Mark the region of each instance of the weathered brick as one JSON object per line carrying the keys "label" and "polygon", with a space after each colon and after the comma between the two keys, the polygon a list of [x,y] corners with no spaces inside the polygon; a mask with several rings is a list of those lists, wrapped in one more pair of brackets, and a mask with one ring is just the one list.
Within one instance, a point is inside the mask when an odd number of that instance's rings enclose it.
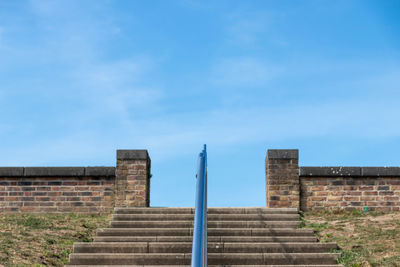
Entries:
{"label": "weathered brick", "polygon": [[[42,207],[45,207],[54,206],[54,202],[38,202],[41,204],[38,204]],[[49,210],[47,209],[46,209],[47,211]]]}
{"label": "weathered brick", "polygon": [[317,196],[327,196],[329,193],[326,191],[322,191],[320,192],[314,192],[314,195]]}
{"label": "weathered brick", "polygon": [[381,195],[386,196],[394,195],[394,192],[392,191],[380,191],[379,193],[380,197]]}
{"label": "weathered brick", "polygon": [[76,181],[62,181],[62,185],[65,186],[74,186],[78,185],[78,182]]}
{"label": "weathered brick", "polygon": [[76,196],[79,194],[76,192],[62,192],[62,195],[65,196]]}
{"label": "weathered brick", "polygon": [[360,186],[359,189],[361,191],[369,191],[374,190],[373,186]]}
{"label": "weathered brick", "polygon": [[314,196],[310,198],[312,199],[310,200],[315,201],[324,201],[328,198],[324,197],[320,196],[322,197]]}
{"label": "weathered brick", "polygon": [[80,197],[67,197],[66,200],[69,201],[80,201]]}
{"label": "weathered brick", "polygon": [[343,199],[346,201],[359,201],[360,199],[360,197],[356,196],[350,196],[352,197],[345,196]]}
{"label": "weathered brick", "polygon": [[50,190],[55,191],[53,188],[46,186],[38,186],[40,187],[36,187],[36,191],[52,191]]}
{"label": "weathered brick", "polygon": [[374,196],[361,196],[360,199],[360,201],[372,201],[376,200],[376,197]]}
{"label": "weathered brick", "polygon": [[339,181],[334,181],[333,180],[332,185],[336,186],[340,185],[344,185],[344,181],[342,180],[337,180]]}
{"label": "weathered brick", "polygon": [[89,190],[89,186],[76,186],[75,189],[75,191],[88,191]]}
{"label": "weathered brick", "polygon": [[50,198],[48,197],[37,197],[36,196],[35,201],[41,201],[45,202],[50,201]]}
{"label": "weathered brick", "polygon": [[328,196],[327,199],[327,201],[341,201],[342,200],[342,196]]}
{"label": "weathered brick", "polygon": [[10,202],[13,201],[21,201],[22,197],[16,196],[8,196],[10,197],[5,197],[5,200]]}
{"label": "weathered brick", "polygon": [[50,181],[49,180],[48,185],[54,185],[54,186],[58,185],[62,185],[62,181]]}
{"label": "weathered brick", "polygon": [[363,195],[378,195],[378,192],[376,191],[367,191],[363,192]]}
{"label": "weathered brick", "polygon": [[34,192],[33,191],[32,196],[44,196],[48,195],[48,192]]}
{"label": "weathered brick", "polygon": [[24,186],[20,188],[22,189],[20,190],[25,191],[35,191],[36,188],[31,186]]}
{"label": "weathered brick", "polygon": [[399,201],[399,197],[397,196],[385,196],[384,199],[384,201]]}

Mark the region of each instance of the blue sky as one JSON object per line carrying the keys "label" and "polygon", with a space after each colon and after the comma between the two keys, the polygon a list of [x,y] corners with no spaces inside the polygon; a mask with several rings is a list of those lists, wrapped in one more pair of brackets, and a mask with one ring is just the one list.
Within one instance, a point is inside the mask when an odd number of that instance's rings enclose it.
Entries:
{"label": "blue sky", "polygon": [[39,0],[25,1],[1,0],[0,9],[0,166],[114,166],[116,149],[148,149],[152,160],[151,205],[156,206],[191,206],[194,202],[195,172],[197,156],[206,142],[209,155],[209,206],[265,206],[264,160],[267,148],[299,148],[301,166],[400,166],[400,2],[387,0],[289,1],[206,1],[185,0],[167,1]]}

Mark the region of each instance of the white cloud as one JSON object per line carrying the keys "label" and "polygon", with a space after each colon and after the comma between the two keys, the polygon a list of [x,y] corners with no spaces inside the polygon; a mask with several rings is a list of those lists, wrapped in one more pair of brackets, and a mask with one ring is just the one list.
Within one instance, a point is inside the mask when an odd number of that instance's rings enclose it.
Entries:
{"label": "white cloud", "polygon": [[60,8],[60,4],[64,3],[62,1],[46,0],[30,0],[30,2],[31,6],[36,13],[42,15],[50,15],[52,14]]}
{"label": "white cloud", "polygon": [[286,16],[275,10],[271,11],[247,10],[243,7],[244,10],[238,10],[230,13],[225,17],[226,25],[225,29],[227,42],[232,44],[247,48],[258,48],[267,44],[271,44],[279,46],[287,46],[288,42],[283,37],[283,36],[276,31],[277,25]]}
{"label": "white cloud", "polygon": [[400,109],[395,100],[382,103],[377,103],[372,106],[369,101],[352,99],[344,101],[327,102],[314,105],[292,105],[276,107],[266,107],[221,109],[192,115],[167,116],[149,121],[142,121],[136,126],[147,129],[147,135],[134,135],[134,129],[131,129],[132,139],[155,152],[151,152],[159,159],[190,153],[204,142],[218,150],[223,150],[226,146],[295,140],[299,140],[303,138],[324,137],[340,137],[374,139],[400,137],[400,126],[397,122]]}
{"label": "white cloud", "polygon": [[[58,135],[47,136],[17,150],[11,146],[4,163],[13,162],[18,165],[41,164],[45,162],[84,162],[89,159],[94,160],[108,158],[109,152],[119,148],[148,148],[152,154],[152,158],[159,161],[195,151],[203,143],[207,143],[216,148],[222,149],[226,146],[270,141],[295,140],[302,137],[339,136],[348,136],[364,138],[400,137],[400,127],[397,122],[400,109],[394,99],[372,102],[360,97],[333,101],[325,99],[316,104],[287,104],[275,105],[281,107],[261,106],[219,107],[199,112],[182,113],[178,115],[162,112],[162,102],[168,96],[151,76],[157,62],[150,56],[127,54],[124,59],[116,59],[110,60],[103,57],[104,41],[118,28],[109,19],[107,23],[94,19],[89,22],[74,17],[73,24],[70,20],[56,19],[57,27],[48,31],[45,42],[40,42],[40,50],[44,56],[52,58],[57,66],[63,65],[63,71],[67,80],[71,81],[65,94],[74,96],[84,103],[61,117],[66,125],[75,125]],[[248,93],[247,89],[253,87],[266,88],[270,81],[291,71],[300,75],[318,76],[321,66],[314,60],[310,60],[310,66],[285,66],[286,70],[259,57],[228,57],[216,61],[209,74],[211,83],[216,87],[225,89],[225,93],[239,96]],[[258,17],[253,18],[232,17],[228,32],[231,39],[241,44],[255,44],[258,40],[258,35],[266,31],[271,22],[268,17]],[[42,27],[46,27],[48,16],[57,18],[60,13],[72,14],[65,1],[63,6],[58,5],[56,1],[33,1],[38,19],[43,19]],[[396,72],[385,78],[362,81],[357,86],[375,85],[375,93],[379,87],[397,89],[399,74]],[[52,87],[65,87],[56,80]],[[384,83],[389,79],[392,87]],[[5,128],[0,125],[0,130]]]}
{"label": "white cloud", "polygon": [[[78,101],[84,102],[84,106],[72,113],[71,120],[75,120],[79,113],[79,119],[82,123],[92,120],[102,121],[106,117],[114,117],[114,124],[130,125],[132,114],[143,108],[157,110],[157,103],[163,97],[163,93],[159,88],[155,88],[154,82],[148,82],[145,78],[154,68],[155,61],[149,56],[132,52],[121,58],[111,57],[105,49],[107,42],[115,42],[114,36],[121,33],[120,29],[113,19],[113,15],[107,11],[106,5],[91,4],[83,7],[80,1],[47,1],[31,0],[32,9],[39,22],[39,27],[47,29],[46,36],[40,48],[44,58],[51,58],[57,66],[65,68],[62,77],[68,81],[67,87],[61,90],[67,90],[69,94],[75,95]],[[54,22],[50,29],[46,28],[49,22]],[[55,89],[60,86],[58,84],[54,84]]]}
{"label": "white cloud", "polygon": [[400,109],[395,101],[373,105],[359,98],[359,102],[354,100],[325,103],[311,106],[307,105],[272,107],[264,107],[214,110],[190,115],[186,114],[148,117],[136,120],[132,120],[130,124],[121,125],[116,129],[100,129],[94,128],[84,129],[61,136],[39,141],[31,146],[24,147],[19,150],[14,149],[7,154],[8,159],[2,159],[4,164],[40,165],[44,162],[52,164],[56,162],[73,162],[85,164],[90,164],[89,160],[97,162],[106,159],[113,161],[113,151],[118,148],[142,148],[149,149],[154,163],[185,155],[191,154],[205,142],[216,151],[223,151],[227,146],[298,140],[303,138],[326,137],[336,137],[378,139],[400,137],[400,126],[397,122]]}
{"label": "white cloud", "polygon": [[256,44],[259,39],[259,35],[265,32],[270,23],[267,16],[252,16],[244,17],[246,16],[235,14],[237,15],[231,15],[228,20],[229,24],[227,28],[228,37],[230,41],[242,45],[251,46]]}
{"label": "white cloud", "polygon": [[213,67],[211,71],[211,81],[213,84],[234,87],[259,86],[264,85],[270,80],[280,73],[281,69],[278,67],[271,65],[269,65],[261,60],[253,58],[245,57],[241,57],[237,58],[231,58],[223,59],[216,63]]}

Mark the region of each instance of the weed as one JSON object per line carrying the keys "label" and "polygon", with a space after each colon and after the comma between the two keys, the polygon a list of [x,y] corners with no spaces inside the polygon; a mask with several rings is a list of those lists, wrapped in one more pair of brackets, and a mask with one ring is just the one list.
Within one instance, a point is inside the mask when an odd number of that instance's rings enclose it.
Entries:
{"label": "weed", "polygon": [[322,242],[336,242],[342,250],[337,251],[340,255],[338,262],[346,267],[377,266],[400,266],[400,213],[387,214],[370,211],[364,213],[360,211],[342,212],[316,212],[304,214],[304,227],[317,229],[317,234]]}
{"label": "weed", "polygon": [[33,229],[44,229],[48,227],[48,221],[43,218],[37,216],[31,215],[20,215],[20,216],[15,218],[16,225],[23,226]]}
{"label": "weed", "polygon": [[106,227],[111,216],[105,215],[80,215],[72,213],[73,214],[49,214],[45,215],[27,214],[16,214],[0,215],[0,266],[34,266],[38,267],[43,266],[62,266],[68,263],[68,258],[74,242],[91,241],[96,229],[100,227]]}

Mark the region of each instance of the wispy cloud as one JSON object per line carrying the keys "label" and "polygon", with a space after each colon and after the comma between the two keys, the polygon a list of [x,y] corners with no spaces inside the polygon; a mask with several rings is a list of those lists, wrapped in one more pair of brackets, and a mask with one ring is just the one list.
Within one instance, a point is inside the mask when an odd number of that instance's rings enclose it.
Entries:
{"label": "wispy cloud", "polygon": [[254,10],[253,8],[245,7],[240,7],[245,10],[236,10],[231,12],[226,15],[225,20],[226,26],[225,30],[226,34],[226,39],[228,43],[240,46],[247,49],[258,48],[271,44],[281,46],[287,46],[288,42],[279,34],[276,31],[277,26],[285,16],[276,10],[266,11]]}
{"label": "wispy cloud", "polygon": [[276,66],[270,65],[263,61],[259,59],[248,57],[237,57],[233,58],[226,58],[219,61],[212,67],[211,74],[211,81],[213,84],[227,86],[227,87],[260,86],[264,85],[270,80],[274,78],[281,70],[281,68]]}
{"label": "wispy cloud", "polygon": [[[353,101],[324,103],[312,106],[303,105],[293,106],[284,106],[277,108],[252,108],[225,110],[218,110],[202,114],[195,119],[196,123],[192,123],[193,117],[179,117],[180,124],[169,121],[167,128],[173,131],[167,131],[159,121],[154,121],[145,124],[150,133],[141,139],[143,143],[160,151],[174,151],[174,153],[183,153],[199,145],[197,140],[204,140],[211,145],[223,149],[226,145],[241,144],[254,144],[260,142],[275,142],[316,137],[338,137],[343,136],[359,138],[377,138],[400,137],[400,126],[396,122],[400,109],[394,101],[390,103],[380,103],[374,106],[374,114],[370,115],[371,105],[361,99],[357,102]],[[387,125],[394,125],[388,129]]]}
{"label": "wispy cloud", "polygon": [[[12,143],[2,148],[10,152],[2,164],[12,163],[26,165],[63,162],[73,162],[90,158],[97,159],[105,155],[101,153],[111,146],[113,150],[120,145],[132,144],[131,140],[147,130],[138,127],[140,120],[148,119],[147,115],[159,109],[158,103],[164,95],[151,79],[147,80],[156,64],[151,56],[132,52],[119,57],[110,58],[103,44],[113,42],[118,25],[114,24],[113,16],[104,11],[104,16],[97,16],[105,10],[104,6],[98,9],[97,4],[91,4],[89,9],[83,8],[80,1],[42,1],[30,0],[31,8],[37,40],[22,47],[18,44],[3,64],[19,73],[19,79],[13,83],[23,88],[29,85],[35,98],[27,99],[26,105],[34,105],[38,101],[41,108],[35,108],[34,113],[39,112],[41,119],[26,121],[17,118],[13,120],[11,128],[1,126],[1,134],[6,129],[14,131],[22,138],[21,129],[31,138],[35,139],[34,144],[26,141],[26,145],[16,150]],[[31,60],[26,60],[31,64],[35,63],[35,57],[43,60],[39,68],[46,69],[32,77],[20,69],[21,64],[14,62],[16,57],[23,61],[25,52]],[[55,126],[50,132],[46,131],[51,125]],[[83,150],[78,157],[75,152]],[[50,67],[57,66],[56,70]],[[67,101],[68,108],[64,107]],[[140,145],[139,141],[134,143]]]}
{"label": "wispy cloud", "polygon": [[227,25],[228,40],[237,44],[247,46],[252,46],[256,44],[259,39],[259,36],[267,31],[268,27],[271,25],[271,19],[270,15],[266,14],[257,14],[256,12],[252,12],[252,14],[244,14],[241,12],[236,12],[227,16],[228,26]]}
{"label": "wispy cloud", "polygon": [[[324,59],[318,54],[296,56],[295,60],[282,60],[258,49],[260,44],[279,41],[276,31],[279,15],[264,11],[252,11],[220,12],[216,21],[225,21],[217,27],[225,28],[225,35],[214,31],[210,40],[223,45],[224,54],[210,53],[210,57],[194,67],[190,66],[191,62],[170,60],[169,64],[198,70],[196,86],[209,89],[203,98],[212,99],[212,104],[203,109],[168,112],[167,107],[179,106],[183,100],[188,107],[199,105],[187,88],[177,82],[181,77],[182,70],[160,70],[156,56],[139,49],[118,50],[119,46],[112,47],[124,33],[123,25],[116,23],[115,13],[107,11],[109,1],[92,3],[79,1],[53,1],[31,0],[32,27],[25,26],[24,30],[32,34],[31,42],[14,41],[13,53],[3,53],[1,65],[9,69],[15,68],[16,77],[8,86],[17,84],[16,88],[30,88],[19,92],[16,103],[24,96],[27,104],[21,118],[16,115],[10,127],[1,121],[0,132],[9,131],[7,136],[24,132],[12,145],[5,144],[3,162],[10,163],[18,159],[17,165],[69,162],[84,162],[89,160],[108,159],[116,148],[147,148],[151,150],[153,159],[161,161],[193,152],[201,143],[206,142],[221,150],[233,144],[249,144],[298,139],[303,137],[340,136],[344,135],[362,138],[400,137],[400,127],[396,122],[400,109],[395,101],[396,97],[380,97],[379,93],[383,87],[390,94],[398,96],[400,80],[397,66],[388,66],[384,59],[378,64],[349,59],[345,62],[337,62],[334,57]],[[282,96],[292,101],[279,103],[268,101],[270,90],[283,90]],[[366,71],[359,65],[380,66],[383,71]],[[172,81],[166,88],[157,77],[166,77]],[[221,104],[228,97],[234,98],[233,104]],[[188,1],[182,5],[197,7],[197,2]],[[176,86],[173,96],[165,89]],[[7,94],[0,95],[0,101],[7,102]],[[30,121],[29,112],[40,114]],[[19,141],[24,142],[17,150],[13,145]],[[345,98],[333,97],[339,90]],[[316,95],[312,104],[307,97]],[[0,47],[3,38],[0,25]],[[357,75],[353,75],[352,69],[358,70]],[[346,93],[356,89],[357,93],[351,94]],[[292,79],[299,84],[287,83]],[[317,94],[325,89],[325,94]],[[170,32],[177,35],[183,32]]]}
{"label": "wispy cloud", "polygon": [[[162,97],[162,92],[158,89],[153,88],[151,84],[145,82],[144,78],[153,68],[154,61],[148,56],[140,54],[125,55],[123,59],[108,59],[104,44],[105,40],[111,42],[119,32],[112,15],[108,14],[107,9],[102,5],[90,5],[90,9],[82,13],[81,1],[43,1],[31,0],[32,7],[37,16],[39,21],[43,21],[43,25],[50,21],[55,21],[57,27],[48,32],[57,42],[47,41],[47,49],[53,52],[56,56],[59,64],[66,64],[65,76],[70,82],[68,90],[73,90],[85,103],[83,116],[100,118],[108,113],[114,114],[116,120],[127,121],[129,117],[129,113],[145,107],[150,107]],[[68,13],[70,17],[64,20],[58,16]],[[104,14],[105,18],[96,16],[91,13]]]}

